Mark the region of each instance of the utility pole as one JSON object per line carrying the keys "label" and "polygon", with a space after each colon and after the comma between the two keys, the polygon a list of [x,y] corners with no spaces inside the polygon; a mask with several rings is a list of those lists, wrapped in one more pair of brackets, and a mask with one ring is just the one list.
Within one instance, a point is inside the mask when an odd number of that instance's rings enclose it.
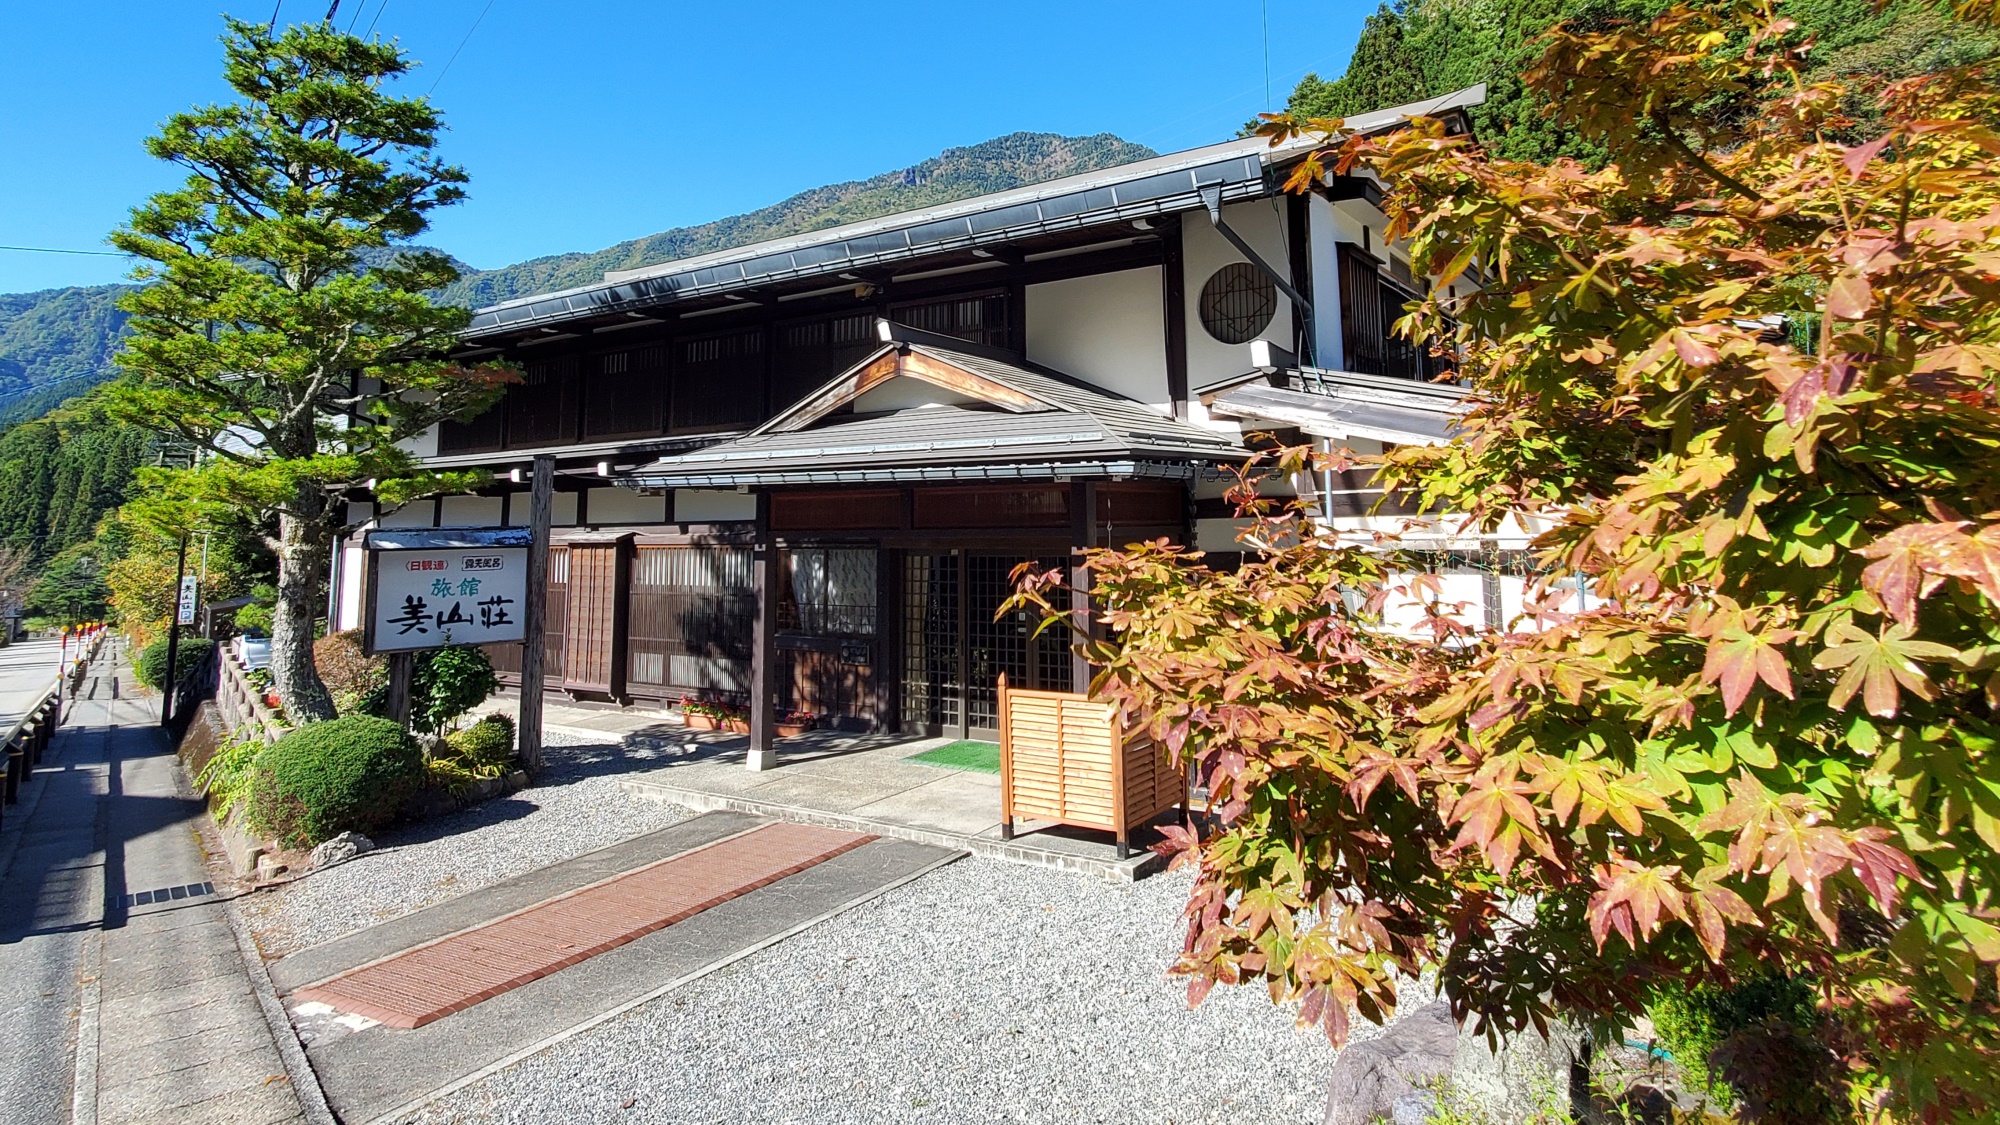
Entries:
{"label": "utility pole", "polygon": [[518,723],[519,755],[529,774],[539,773],[543,763],[543,716],[545,619],[555,459],[551,454],[534,457],[530,501],[530,523],[531,541],[528,553],[526,598]]}
{"label": "utility pole", "polygon": [[161,724],[164,728],[171,723],[178,680],[176,675],[183,585],[186,573],[188,538],[184,532],[179,541],[176,577],[172,592],[173,613],[170,617],[168,644],[165,670],[163,674],[163,695]]}

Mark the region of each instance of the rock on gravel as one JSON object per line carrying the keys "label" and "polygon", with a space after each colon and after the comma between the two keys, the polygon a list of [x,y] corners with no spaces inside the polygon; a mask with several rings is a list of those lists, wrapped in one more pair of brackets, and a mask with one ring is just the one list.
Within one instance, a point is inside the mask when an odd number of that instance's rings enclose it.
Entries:
{"label": "rock on gravel", "polygon": [[347,830],[323,842],[311,850],[308,861],[311,868],[318,869],[333,867],[374,850],[377,846],[367,836]]}
{"label": "rock on gravel", "polygon": [[1180,945],[1179,915],[1189,884],[1185,874],[1161,875],[1134,885],[1114,885],[1071,874],[967,858],[440,1099],[407,1120],[409,1125],[470,1122],[799,1123],[1198,1122],[1317,1122],[1332,1052],[1318,1032],[1295,1030],[1291,1011],[1272,1007],[1263,988],[1217,988],[1199,1010],[1186,1009],[1184,984],[1164,975]]}
{"label": "rock on gravel", "polygon": [[538,868],[686,819],[691,813],[673,806],[631,799],[616,788],[623,777],[659,766],[672,752],[637,746],[577,742],[551,733],[545,740],[545,770],[533,786],[450,815],[376,834],[376,851],[239,902],[266,955],[280,956]]}

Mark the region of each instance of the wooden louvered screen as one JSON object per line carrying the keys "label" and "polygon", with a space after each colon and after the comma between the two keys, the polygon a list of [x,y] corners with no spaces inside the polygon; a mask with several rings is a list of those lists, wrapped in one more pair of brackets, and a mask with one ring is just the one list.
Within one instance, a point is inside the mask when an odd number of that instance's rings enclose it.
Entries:
{"label": "wooden louvered screen", "polygon": [[[550,549],[544,613],[544,680],[551,685],[560,685],[563,679],[564,633],[566,602],[567,550],[559,547]],[[518,684],[522,660],[523,644],[513,643],[483,646],[497,672],[509,684]]]}
{"label": "wooden louvered screen", "polygon": [[572,441],[576,439],[576,405],[579,386],[579,361],[576,356],[529,361],[525,365],[522,382],[508,386],[505,402],[508,446],[515,447]]}
{"label": "wooden louvered screen", "polygon": [[445,455],[496,450],[502,448],[504,437],[505,399],[464,423],[448,418],[439,424],[439,453]]}
{"label": "wooden louvered screen", "polygon": [[633,693],[665,697],[684,693],[737,696],[749,692],[755,603],[751,582],[751,548],[733,546],[650,546],[638,548],[633,563],[629,597],[627,685]]}
{"label": "wooden louvered screen", "polygon": [[863,359],[880,346],[872,314],[863,313],[784,324],[776,329],[772,362],[771,407],[774,413],[788,408],[832,378]]}
{"label": "wooden louvered screen", "polygon": [[677,433],[717,431],[750,427],[762,416],[766,380],[762,330],[752,330],[676,342],[677,358],[670,395],[671,430]]}
{"label": "wooden louvered screen", "polygon": [[1181,767],[1141,729],[1120,727],[1116,707],[1075,693],[1009,689],[1003,676],[999,686],[1001,734],[1003,834],[1010,835],[1014,818],[1054,822],[1115,832],[1123,856],[1132,829],[1146,824],[1159,814],[1186,801],[1186,779]]}
{"label": "wooden louvered screen", "polygon": [[597,439],[659,435],[662,431],[661,393],[666,377],[666,345],[648,345],[591,357],[596,369],[584,387],[583,436],[587,439]]}
{"label": "wooden louvered screen", "polygon": [[568,550],[568,572],[562,682],[565,689],[606,693],[615,696],[624,694],[624,604],[625,570],[629,556],[629,540],[608,544],[572,544]]}

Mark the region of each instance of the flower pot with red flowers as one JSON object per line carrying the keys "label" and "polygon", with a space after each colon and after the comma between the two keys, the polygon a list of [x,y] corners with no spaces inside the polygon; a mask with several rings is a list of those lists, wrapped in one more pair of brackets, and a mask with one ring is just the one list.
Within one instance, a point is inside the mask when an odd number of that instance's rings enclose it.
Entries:
{"label": "flower pot with red flowers", "polygon": [[801,710],[788,710],[778,713],[774,726],[777,737],[788,738],[799,736],[816,728],[817,717],[810,712]]}
{"label": "flower pot with red flowers", "polygon": [[722,729],[722,721],[726,714],[726,706],[718,702],[703,700],[685,695],[679,703],[684,724],[691,730],[710,731]]}

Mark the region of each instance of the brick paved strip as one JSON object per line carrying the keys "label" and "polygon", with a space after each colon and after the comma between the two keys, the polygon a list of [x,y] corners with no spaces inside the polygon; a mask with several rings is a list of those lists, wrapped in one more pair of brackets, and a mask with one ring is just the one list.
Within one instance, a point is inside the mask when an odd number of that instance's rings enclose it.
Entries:
{"label": "brick paved strip", "polygon": [[316,1001],[399,1028],[416,1028],[668,926],[865,844],[875,836],[782,822],[765,825],[601,881],[299,989],[294,999]]}

